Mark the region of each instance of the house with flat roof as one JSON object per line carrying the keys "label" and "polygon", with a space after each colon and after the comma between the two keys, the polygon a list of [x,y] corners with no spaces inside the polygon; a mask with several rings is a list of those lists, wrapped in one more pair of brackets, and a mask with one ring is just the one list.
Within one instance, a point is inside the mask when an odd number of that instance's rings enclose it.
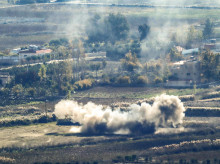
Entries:
{"label": "house with flat roof", "polygon": [[21,50],[19,53],[19,59],[21,60],[29,57],[36,56],[42,56],[48,54],[49,54],[53,51],[50,49],[44,49],[36,50],[28,49],[24,49],[26,50]]}
{"label": "house with flat roof", "polygon": [[192,58],[189,60],[185,60],[174,63],[171,65],[170,70],[172,74],[172,75],[168,81],[167,82],[166,86],[169,87],[191,87],[195,84],[200,82],[200,73],[201,75],[200,68],[200,62]]}

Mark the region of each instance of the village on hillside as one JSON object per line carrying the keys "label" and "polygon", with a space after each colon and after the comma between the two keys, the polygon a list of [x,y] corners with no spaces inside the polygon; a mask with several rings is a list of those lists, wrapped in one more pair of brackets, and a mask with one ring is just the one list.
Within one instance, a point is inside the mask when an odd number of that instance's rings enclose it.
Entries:
{"label": "village on hillside", "polygon": [[0,164],[140,164],[220,164],[220,16],[220,0],[68,0],[0,0]]}
{"label": "village on hillside", "polygon": [[[205,84],[202,80],[201,75],[202,74],[201,69],[201,65],[199,59],[199,54],[203,51],[210,51],[216,54],[220,53],[220,42],[216,39],[210,39],[204,41],[201,45],[196,48],[187,49],[183,47],[179,46],[174,46],[172,49],[183,57],[182,60],[174,62],[169,63],[170,79],[163,82],[162,86],[167,87],[179,87],[185,88],[192,87],[196,85],[200,87],[208,87],[208,80]],[[4,66],[3,70],[8,67],[13,66],[20,66],[30,64],[43,64],[44,61],[50,62],[56,60],[56,62],[63,61],[63,59],[57,59],[56,58],[52,49],[41,46],[33,45],[28,46],[14,49],[10,50],[10,55],[4,56],[0,56],[0,65]],[[102,61],[111,62],[111,59],[106,57],[106,51],[100,51],[96,52],[85,53],[84,60],[86,60],[89,65],[89,61],[93,62],[96,61]],[[0,78],[2,82],[2,86],[4,86],[10,82],[11,76],[6,71],[2,72],[1,70],[0,74]],[[75,61],[77,61],[77,58],[71,58]],[[74,51],[78,51],[76,48]],[[81,58],[78,60],[82,60]]]}

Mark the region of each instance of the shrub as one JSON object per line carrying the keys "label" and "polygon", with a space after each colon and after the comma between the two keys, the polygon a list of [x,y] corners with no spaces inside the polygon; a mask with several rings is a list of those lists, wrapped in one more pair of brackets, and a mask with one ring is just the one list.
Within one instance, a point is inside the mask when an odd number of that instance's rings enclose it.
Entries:
{"label": "shrub", "polygon": [[57,125],[62,125],[69,126],[76,125],[80,125],[77,123],[73,123],[71,119],[69,118],[65,119],[58,119],[57,121]]}
{"label": "shrub", "polygon": [[22,125],[22,126],[26,125],[30,125],[31,123],[31,121],[27,119],[21,119],[23,120],[19,119],[15,119],[17,120],[4,120],[0,122],[0,127],[7,127],[14,126],[18,126]]}
{"label": "shrub", "polygon": [[148,78],[145,76],[138,76],[137,79],[136,83],[139,84],[148,84]]}
{"label": "shrub", "polygon": [[184,102],[187,101],[194,101],[195,100],[195,96],[193,95],[185,95],[183,96],[179,96],[179,99]]}
{"label": "shrub", "polygon": [[47,116],[41,116],[38,120],[39,123],[46,123],[52,121],[50,120],[52,119]]}
{"label": "shrub", "polygon": [[28,95],[32,97],[34,97],[36,94],[37,93],[35,88],[28,88],[27,91]]}
{"label": "shrub", "polygon": [[119,77],[117,81],[118,84],[130,84],[131,82],[130,77],[128,76],[122,76],[124,77]]}
{"label": "shrub", "polygon": [[82,80],[75,82],[74,87],[76,89],[81,90],[91,88],[95,83],[96,82],[92,79],[86,79]]}
{"label": "shrub", "polygon": [[196,117],[220,117],[220,110],[219,108],[203,107],[187,107],[186,110],[185,115],[189,117],[193,117],[191,116]]}
{"label": "shrub", "polygon": [[102,85],[109,85],[111,83],[109,78],[103,78],[101,82]]}
{"label": "shrub", "polygon": [[162,78],[157,76],[156,78],[155,76],[154,83],[157,84],[164,82],[163,81],[163,79]]}

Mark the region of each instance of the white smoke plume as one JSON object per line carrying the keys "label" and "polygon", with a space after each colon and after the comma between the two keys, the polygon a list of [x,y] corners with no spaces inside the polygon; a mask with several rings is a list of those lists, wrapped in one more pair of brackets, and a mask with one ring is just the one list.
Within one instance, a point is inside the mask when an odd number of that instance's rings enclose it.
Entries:
{"label": "white smoke plume", "polygon": [[80,132],[87,134],[117,134],[121,133],[132,134],[143,134],[152,133],[156,132],[158,128],[175,128],[182,124],[182,121],[184,117],[184,113],[185,109],[182,103],[178,97],[174,96],[170,96],[163,94],[163,95],[156,97],[155,101],[152,106],[146,103],[142,103],[141,105],[133,104],[125,111],[121,111],[120,109],[114,109],[114,110],[109,107],[105,108],[101,105],[97,105],[91,102],[87,103],[86,105],[80,104],[74,101],[64,100],[55,105],[55,114],[59,119],[63,119],[67,117],[71,117],[72,121],[80,123],[81,127]]}

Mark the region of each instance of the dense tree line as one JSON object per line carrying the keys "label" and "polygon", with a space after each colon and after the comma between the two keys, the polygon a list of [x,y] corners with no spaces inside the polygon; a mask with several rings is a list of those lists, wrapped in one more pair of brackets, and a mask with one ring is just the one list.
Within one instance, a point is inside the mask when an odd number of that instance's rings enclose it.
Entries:
{"label": "dense tree line", "polygon": [[129,31],[129,26],[126,17],[119,13],[117,14],[115,14],[112,13],[107,16],[102,18],[100,15],[96,14],[90,19],[90,24],[89,26],[86,30],[88,37],[88,42],[109,42],[109,41],[113,43],[117,41],[126,39],[128,37]]}
{"label": "dense tree line", "polygon": [[[5,88],[1,90],[1,96],[4,100],[7,96],[12,98],[29,96],[33,98],[51,96],[64,96],[76,90],[80,90],[91,87],[96,84],[96,80],[103,85],[156,85],[166,81],[167,79],[171,77],[168,66],[162,64],[164,59],[160,58],[149,62],[145,61],[140,61],[141,53],[141,43],[148,37],[150,30],[150,26],[146,24],[139,25],[137,31],[139,32],[139,36],[131,39],[129,32],[129,26],[125,16],[118,14],[110,14],[106,16],[101,16],[96,14],[90,18],[89,25],[86,29],[87,37],[73,40],[69,40],[65,38],[51,40],[47,45],[49,48],[53,49],[53,53],[43,56],[43,58],[33,57],[26,58],[24,62],[29,64],[34,61],[43,62],[44,64],[19,68],[14,68],[10,70],[10,74],[13,78],[11,82]],[[211,80],[219,80],[220,75],[219,70],[219,54],[215,54],[209,51],[205,51],[199,55],[201,64],[202,77]],[[85,59],[85,52],[98,52],[100,51],[105,51],[108,58],[112,60],[121,61],[121,65],[118,70],[118,73],[111,73],[105,74],[99,70],[105,69],[107,63],[103,61],[88,63]],[[181,53],[170,47],[166,57],[167,62],[174,62],[184,59]],[[202,37],[202,33],[198,32],[194,27],[190,27],[187,37],[187,41],[191,44],[198,40]],[[203,33],[204,37],[210,37],[213,33],[213,23],[207,18]],[[60,62],[47,64],[46,61],[52,60],[54,59],[63,59]],[[35,2],[41,2],[36,0]]]}
{"label": "dense tree line", "polygon": [[218,53],[214,53],[209,50],[202,52],[200,55],[201,68],[202,74],[202,78],[205,78],[210,81],[215,80],[217,81],[220,80],[220,54]]}

